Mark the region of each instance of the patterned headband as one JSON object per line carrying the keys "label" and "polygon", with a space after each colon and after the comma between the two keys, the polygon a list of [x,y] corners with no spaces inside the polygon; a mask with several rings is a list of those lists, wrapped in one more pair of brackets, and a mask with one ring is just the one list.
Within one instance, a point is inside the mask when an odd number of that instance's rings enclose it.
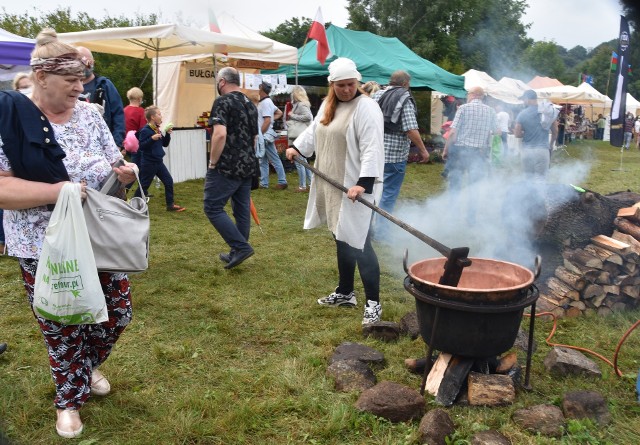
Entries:
{"label": "patterned headband", "polygon": [[34,72],[42,71],[58,75],[72,75],[83,76],[84,72],[85,66],[79,58],[77,54],[66,54],[58,57],[44,58],[32,58],[30,64]]}

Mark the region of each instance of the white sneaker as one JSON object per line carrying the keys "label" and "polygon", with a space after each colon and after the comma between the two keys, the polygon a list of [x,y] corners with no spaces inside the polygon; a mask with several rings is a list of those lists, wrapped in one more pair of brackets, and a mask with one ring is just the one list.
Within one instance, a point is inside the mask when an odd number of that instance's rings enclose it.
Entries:
{"label": "white sneaker", "polygon": [[381,304],[377,301],[367,300],[364,310],[364,314],[362,324],[369,324],[379,322],[381,318],[381,311],[382,313]]}
{"label": "white sneaker", "polygon": [[321,298],[317,300],[318,304],[326,306],[332,306],[336,307],[340,306],[355,307],[357,303],[354,290],[347,295],[342,294],[337,292],[337,287],[335,291],[326,297]]}

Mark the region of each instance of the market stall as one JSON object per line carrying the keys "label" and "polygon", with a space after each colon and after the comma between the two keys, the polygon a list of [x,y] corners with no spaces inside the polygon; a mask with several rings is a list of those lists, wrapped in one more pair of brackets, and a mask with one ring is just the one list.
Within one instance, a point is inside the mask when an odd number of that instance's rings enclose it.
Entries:
{"label": "market stall", "polygon": [[[215,54],[194,54],[159,58],[154,61],[157,66],[158,99],[157,104],[163,112],[166,121],[175,125],[172,142],[168,152],[173,152],[173,156],[165,158],[165,163],[176,181],[199,178],[206,176],[206,160],[208,155],[210,134],[211,130],[208,126],[209,111],[216,96],[215,81],[216,71],[225,66],[235,66],[240,72],[243,91],[250,97],[257,99],[257,87],[259,83],[261,68],[276,68],[281,64],[295,64],[297,60],[297,49],[268,38],[252,30],[228,14],[223,12],[217,16],[218,25],[224,34],[272,45],[269,51],[260,53],[244,52],[230,52],[225,55]],[[269,78],[274,87],[274,94],[285,87],[279,86],[287,81],[283,77],[280,81]]]}
{"label": "market stall", "polygon": [[[154,103],[158,104],[161,96],[166,92],[160,89],[158,72],[161,64],[157,63],[160,56],[170,56],[243,52],[268,52],[274,47],[272,42],[239,36],[234,36],[170,24],[121,28],[110,28],[88,31],[58,34],[59,40],[69,44],[85,46],[93,51],[141,58],[146,57],[154,57],[155,76]],[[176,130],[172,136],[172,141],[164,161],[176,182],[204,177],[206,173],[206,130],[197,128],[186,132],[181,131],[179,123],[173,122]],[[166,122],[172,122],[166,116],[171,114],[171,108],[164,110]],[[200,98],[201,92],[196,90],[191,92],[193,98]],[[212,78],[207,78],[209,91],[213,82]],[[194,127],[193,120],[187,127]],[[209,107],[213,99],[209,95]],[[189,100],[188,94],[184,99]]]}

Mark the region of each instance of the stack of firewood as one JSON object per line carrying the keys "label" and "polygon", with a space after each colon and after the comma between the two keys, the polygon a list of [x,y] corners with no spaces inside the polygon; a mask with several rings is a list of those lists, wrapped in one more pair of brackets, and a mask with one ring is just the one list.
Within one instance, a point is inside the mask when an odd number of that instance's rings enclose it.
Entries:
{"label": "stack of firewood", "polygon": [[563,252],[563,265],[556,268],[554,275],[540,286],[540,296],[537,306],[537,312],[548,311],[552,312],[557,316],[578,316],[584,313],[596,312],[600,315],[607,315],[613,312],[637,307],[640,303],[640,225],[640,202],[631,207],[620,209],[614,223],[617,228],[611,236],[598,235],[591,238],[591,242],[583,248],[574,249],[566,248]]}

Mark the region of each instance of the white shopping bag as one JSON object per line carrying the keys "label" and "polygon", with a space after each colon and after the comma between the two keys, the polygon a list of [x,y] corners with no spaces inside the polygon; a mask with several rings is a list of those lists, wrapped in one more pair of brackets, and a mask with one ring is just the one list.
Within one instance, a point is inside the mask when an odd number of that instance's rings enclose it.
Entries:
{"label": "white shopping bag", "polygon": [[81,204],[80,185],[68,183],[63,186],[52,214],[46,232],[35,278],[34,299],[34,310],[38,316],[64,324],[85,324],[100,323],[108,320],[107,306],[99,278]]}

